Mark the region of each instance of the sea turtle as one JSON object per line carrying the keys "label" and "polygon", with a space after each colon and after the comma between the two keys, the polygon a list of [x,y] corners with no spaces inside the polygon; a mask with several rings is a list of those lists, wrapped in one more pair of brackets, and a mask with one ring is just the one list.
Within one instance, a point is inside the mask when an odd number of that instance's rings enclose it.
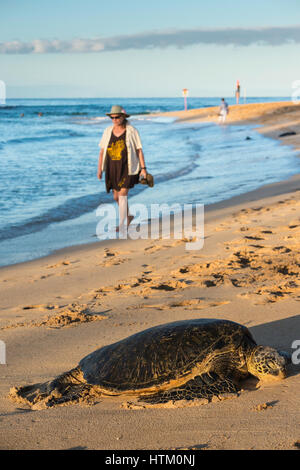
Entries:
{"label": "sea turtle", "polygon": [[11,389],[10,397],[16,400],[25,402],[36,408],[48,407],[68,402],[76,402],[93,397],[105,396],[128,395],[137,396],[138,400],[151,405],[181,400],[194,400],[204,398],[209,401],[215,396],[237,394],[239,390],[238,382],[250,374],[260,379],[269,378],[283,379],[286,375],[287,353],[280,352],[270,347],[257,345],[248,329],[244,326],[228,320],[216,319],[193,319],[178,321],[153,327],[135,334],[115,343],[100,348],[83,358],[75,368],[46,383]]}

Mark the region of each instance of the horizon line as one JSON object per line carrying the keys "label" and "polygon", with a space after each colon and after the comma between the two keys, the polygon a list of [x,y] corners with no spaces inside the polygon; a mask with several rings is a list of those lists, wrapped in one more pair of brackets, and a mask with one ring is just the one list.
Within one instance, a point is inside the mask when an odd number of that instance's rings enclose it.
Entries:
{"label": "horizon line", "polygon": [[[137,99],[183,99],[183,96],[111,96],[107,97],[95,96],[91,97],[87,96],[58,97],[53,96],[49,97],[7,97],[6,101],[13,99],[22,99],[26,100],[35,99],[79,99]],[[199,99],[204,98],[206,99],[223,97],[228,99],[230,98],[235,99],[235,95],[226,96],[226,94],[217,94],[219,95],[203,96],[189,96],[188,99]],[[285,96],[286,95],[247,95],[246,100],[251,98],[288,98],[292,101],[289,95]],[[245,98],[241,95],[240,100],[242,100]]]}

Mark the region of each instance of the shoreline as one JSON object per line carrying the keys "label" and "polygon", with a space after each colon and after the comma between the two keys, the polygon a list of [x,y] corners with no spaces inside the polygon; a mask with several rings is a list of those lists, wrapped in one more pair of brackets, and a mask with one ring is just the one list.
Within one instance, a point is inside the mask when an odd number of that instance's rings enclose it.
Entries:
{"label": "shoreline", "polygon": [[[269,138],[275,139],[283,145],[288,145],[293,147],[295,151],[300,153],[300,139],[295,136],[290,136],[283,139],[278,136],[279,129],[290,129],[291,125],[289,121],[280,125],[269,125],[269,121],[273,118],[269,115],[270,111],[278,110],[285,113],[287,109],[294,114],[298,111],[299,118],[293,121],[294,126],[299,126],[298,130],[300,136],[300,107],[289,102],[267,102],[265,103],[259,103],[243,104],[230,106],[230,111],[225,125],[254,124],[261,124],[260,128],[254,130]],[[254,201],[261,198],[264,193],[269,196],[284,194],[300,189],[300,173],[296,173],[288,179],[260,186],[257,189],[246,192],[215,203],[205,205],[205,212],[217,211],[222,208],[229,208],[241,201],[248,202],[248,200]],[[165,117],[163,116],[177,117],[176,122],[211,122],[218,123],[218,117],[217,115],[219,107],[208,107],[183,111],[160,113],[151,116],[156,117]],[[85,247],[95,248],[101,244],[105,243],[110,246],[118,241],[118,239],[108,240],[85,243],[67,246],[51,251],[46,255],[21,262],[0,266],[0,272],[11,267],[23,266],[26,263],[32,263],[38,260],[50,260],[54,257],[74,252],[79,249],[85,249]],[[251,112],[254,108],[256,112]]]}
{"label": "shoreline", "polygon": [[[205,215],[216,212],[223,211],[218,217],[220,217],[233,211],[236,205],[251,203],[267,198],[271,198],[277,196],[281,196],[300,190],[300,173],[298,173],[285,180],[279,181],[258,187],[257,189],[249,191],[215,203],[205,205],[204,208]],[[51,262],[51,260],[61,256],[72,254],[78,251],[93,250],[104,245],[110,247],[123,241],[118,239],[111,239],[95,242],[85,243],[68,246],[55,250],[44,256],[42,256],[29,260],[13,264],[2,266],[0,266],[0,273],[11,268],[32,264],[39,261]],[[214,215],[209,220],[215,220],[218,216]]]}

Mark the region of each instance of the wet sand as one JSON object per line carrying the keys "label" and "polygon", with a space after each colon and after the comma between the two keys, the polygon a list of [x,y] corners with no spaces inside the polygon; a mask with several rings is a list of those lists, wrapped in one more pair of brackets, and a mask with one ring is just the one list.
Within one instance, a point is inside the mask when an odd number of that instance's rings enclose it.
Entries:
{"label": "wet sand", "polygon": [[[187,251],[185,240],[114,240],[60,250],[47,257],[0,269],[1,327],[0,339],[6,343],[7,365],[1,365],[0,411],[2,422],[0,449],[188,449],[296,449],[295,443],[300,440],[299,419],[299,366],[291,366],[288,378],[275,384],[248,384],[238,398],[203,405],[148,409],[124,407],[124,397],[102,398],[92,405],[78,404],[33,411],[29,406],[7,399],[10,387],[46,381],[76,366],[81,358],[100,347],[152,326],[178,320],[193,318],[226,318],[246,325],[258,343],[290,351],[292,342],[299,338],[300,264],[300,177],[296,176],[287,181],[276,183],[205,208],[205,238],[203,250]],[[281,137],[282,142],[300,149],[300,110],[290,103],[268,103],[230,109],[228,123],[251,122],[262,125],[258,130],[275,139],[284,132],[296,132],[289,136]],[[210,120],[217,119],[211,109],[179,113],[177,118]]]}

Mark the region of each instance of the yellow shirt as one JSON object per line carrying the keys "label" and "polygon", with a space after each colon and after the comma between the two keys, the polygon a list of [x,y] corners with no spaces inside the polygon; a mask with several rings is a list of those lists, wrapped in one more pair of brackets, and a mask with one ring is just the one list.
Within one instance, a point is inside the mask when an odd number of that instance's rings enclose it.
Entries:
{"label": "yellow shirt", "polygon": [[[142,149],[142,145],[140,137],[137,129],[127,123],[126,128],[126,143],[128,155],[128,175],[134,175],[138,174],[140,170],[140,166],[139,159],[137,154],[137,150]],[[99,143],[99,147],[104,149],[103,159],[102,166],[102,171],[105,171],[106,167],[107,153],[107,148],[109,144],[113,128],[113,126],[110,126],[104,130],[103,134]]]}

